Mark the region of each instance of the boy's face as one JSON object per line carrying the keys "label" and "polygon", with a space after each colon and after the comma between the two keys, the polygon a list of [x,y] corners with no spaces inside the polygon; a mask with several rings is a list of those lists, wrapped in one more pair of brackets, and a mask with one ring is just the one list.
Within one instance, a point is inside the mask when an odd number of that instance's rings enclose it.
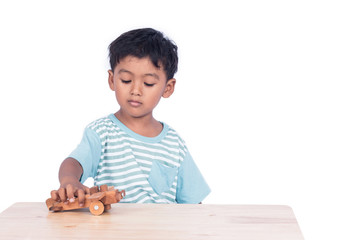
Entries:
{"label": "boy's face", "polygon": [[131,56],[127,56],[118,63],[113,71],[109,69],[109,84],[111,89],[115,92],[117,100],[121,108],[119,113],[127,115],[125,117],[139,118],[148,116],[152,117],[152,112],[162,97],[170,97],[173,92],[176,81],[174,78],[167,81],[166,74],[162,67],[158,68],[154,66],[148,57],[143,58],[139,58]]}

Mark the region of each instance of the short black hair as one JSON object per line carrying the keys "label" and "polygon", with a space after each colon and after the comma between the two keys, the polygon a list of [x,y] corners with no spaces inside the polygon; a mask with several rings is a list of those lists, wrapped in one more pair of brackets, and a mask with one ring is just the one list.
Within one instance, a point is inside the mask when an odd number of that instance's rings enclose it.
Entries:
{"label": "short black hair", "polygon": [[129,31],[122,34],[109,45],[109,57],[111,69],[113,71],[118,63],[127,56],[134,56],[138,58],[149,57],[153,64],[158,68],[163,67],[167,77],[167,80],[172,79],[177,71],[178,59],[176,44],[171,40],[163,35],[163,33],[151,28],[142,28]]}

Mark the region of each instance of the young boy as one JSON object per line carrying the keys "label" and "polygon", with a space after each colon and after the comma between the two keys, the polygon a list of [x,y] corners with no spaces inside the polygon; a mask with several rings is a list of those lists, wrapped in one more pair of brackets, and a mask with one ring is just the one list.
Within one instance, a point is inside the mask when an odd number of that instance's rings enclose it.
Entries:
{"label": "young boy", "polygon": [[60,166],[59,174],[60,188],[51,192],[51,198],[67,203],[72,202],[77,197],[81,206],[84,202],[85,195],[90,189],[82,184],[89,177],[93,177],[95,185],[106,184],[120,190],[125,190],[127,196],[120,202],[127,203],[199,203],[209,194],[210,190],[192,158],[184,142],[179,136],[176,131],[164,123],[157,121],[153,116],[153,110],[161,99],[170,97],[174,91],[176,81],[173,76],[177,70],[178,59],[177,54],[177,46],[160,32],[149,28],[129,31],[121,35],[109,45],[109,55],[111,68],[108,72],[108,80],[111,90],[115,91],[116,98],[120,108],[116,113],[92,122],[86,127],[80,144]]}

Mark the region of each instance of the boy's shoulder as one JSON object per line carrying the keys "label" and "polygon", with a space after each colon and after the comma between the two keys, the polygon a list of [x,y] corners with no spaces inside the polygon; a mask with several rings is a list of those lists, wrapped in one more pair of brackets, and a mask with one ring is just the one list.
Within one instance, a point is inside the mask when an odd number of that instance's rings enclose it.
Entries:
{"label": "boy's shoulder", "polygon": [[166,125],[168,129],[167,131],[167,135],[171,138],[177,139],[179,141],[184,145],[185,145],[185,141],[183,139],[178,133],[175,129],[168,125],[164,123],[163,123],[165,127]]}
{"label": "boy's shoulder", "polygon": [[110,119],[109,115],[108,115],[95,120],[90,123],[86,126],[86,128],[94,130],[105,127],[113,127],[115,126],[114,122]]}

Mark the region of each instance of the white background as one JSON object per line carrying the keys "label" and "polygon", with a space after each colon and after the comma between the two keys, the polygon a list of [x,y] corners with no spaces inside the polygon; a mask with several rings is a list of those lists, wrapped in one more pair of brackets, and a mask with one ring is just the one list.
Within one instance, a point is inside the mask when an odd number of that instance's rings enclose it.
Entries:
{"label": "white background", "polygon": [[186,3],[169,1],[0,1],[0,88],[1,120],[0,129],[1,173],[0,212],[15,202],[28,201],[45,201],[51,190],[58,187],[57,173],[60,163],[79,143],[84,127],[93,120],[119,110],[114,95],[107,85],[108,54],[107,47],[118,35],[133,28],[152,27],[162,31],[178,44],[180,61],[175,94],[169,99],[162,99],[155,112],[155,117],[175,128],[186,141],[193,156],[212,189],[212,193],[203,203],[268,204],[284,204],[292,207],[306,239],[360,239],[360,186],[359,150],[360,142],[360,9],[357,1],[207,1]]}

